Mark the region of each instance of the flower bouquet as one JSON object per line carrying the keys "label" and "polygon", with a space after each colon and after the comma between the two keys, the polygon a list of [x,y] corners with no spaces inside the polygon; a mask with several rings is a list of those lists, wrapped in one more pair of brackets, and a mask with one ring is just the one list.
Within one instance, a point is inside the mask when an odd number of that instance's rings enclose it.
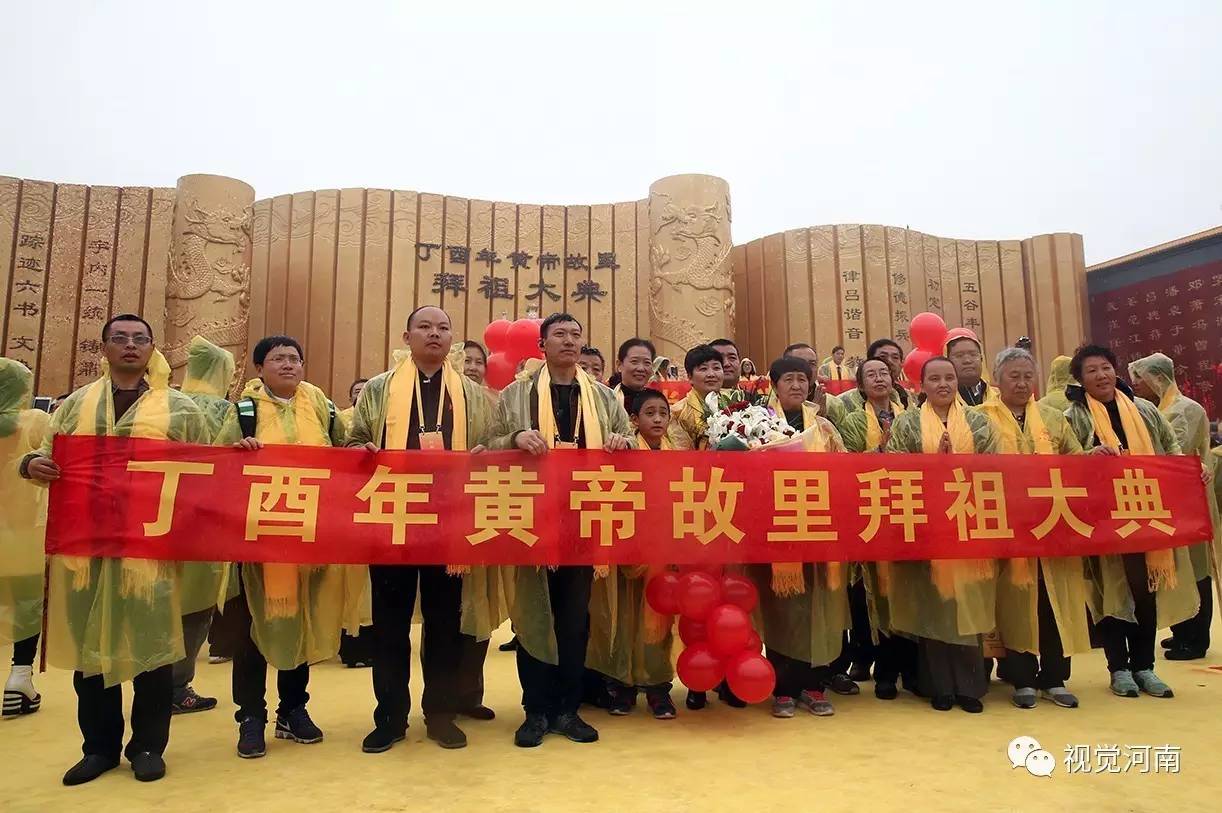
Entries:
{"label": "flower bouquet", "polygon": [[710,412],[707,422],[707,433],[710,448],[719,451],[747,451],[789,442],[798,434],[789,424],[783,415],[779,415],[765,403],[753,400],[748,396],[737,391],[729,397],[715,393],[708,393],[705,403]]}

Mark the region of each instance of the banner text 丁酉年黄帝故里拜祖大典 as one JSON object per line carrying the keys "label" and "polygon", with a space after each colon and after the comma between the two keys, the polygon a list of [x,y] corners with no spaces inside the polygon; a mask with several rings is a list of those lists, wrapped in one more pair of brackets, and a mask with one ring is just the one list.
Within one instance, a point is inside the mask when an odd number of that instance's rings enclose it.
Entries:
{"label": "banner text \u4e01\u9149\u5e74\u9ec4\u5e1d\u6545\u91cc\u62dc\u7956\u5927\u5178", "polygon": [[256,452],[137,439],[60,435],[53,451],[63,475],[51,488],[46,549],[51,554],[209,561],[419,564],[692,564],[1062,556],[1134,552],[1192,544],[1211,537],[1210,516],[1196,458],[1171,456],[906,455],[733,452],[554,451],[538,458],[522,452],[368,452],[364,450],[272,445]]}

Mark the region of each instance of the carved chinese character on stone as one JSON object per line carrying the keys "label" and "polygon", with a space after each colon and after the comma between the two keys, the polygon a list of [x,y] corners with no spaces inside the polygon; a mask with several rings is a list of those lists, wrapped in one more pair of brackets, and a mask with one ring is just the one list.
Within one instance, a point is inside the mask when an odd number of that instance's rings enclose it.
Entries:
{"label": "carved chinese character on stone", "polygon": [[553,302],[558,301],[563,297],[556,292],[557,284],[546,282],[529,283],[529,291],[526,295],[526,300],[532,300],[541,301],[544,294]]}
{"label": "carved chinese character on stone", "polygon": [[565,270],[589,270],[589,266],[588,257],[579,253],[575,254],[567,254],[565,260]]}
{"label": "carved chinese character on stone", "polygon": [[35,339],[24,336],[15,336],[10,339],[9,351],[24,350],[35,351]]}
{"label": "carved chinese character on stone", "polygon": [[490,275],[485,275],[481,279],[478,290],[487,299],[495,299],[497,298],[508,299],[514,298],[509,289],[509,279]]}
{"label": "carved chinese character on stone", "polygon": [[595,302],[602,302],[602,298],[608,295],[608,292],[599,285],[596,281],[589,279],[584,279],[577,282],[576,287],[573,293],[574,301],[582,301],[587,300]]}
{"label": "carved chinese character on stone", "polygon": [[439,294],[443,292],[448,292],[455,295],[466,291],[466,280],[465,275],[446,272],[434,274],[432,293]]}
{"label": "carved chinese character on stone", "polygon": [[853,321],[863,319],[862,310],[858,308],[846,308],[843,312],[846,320]]}
{"label": "carved chinese character on stone", "polygon": [[416,242],[417,258],[423,261],[428,261],[431,257],[432,250],[439,250],[443,247],[440,244],[424,242]]}
{"label": "carved chinese character on stone", "polygon": [[88,246],[88,250],[93,253],[98,253],[109,252],[111,249],[111,244],[109,240],[96,239],[89,242]]}
{"label": "carved chinese character on stone", "polygon": [[40,259],[33,257],[17,257],[17,268],[24,270],[28,270],[41,272],[43,270]]}
{"label": "carved chinese character on stone", "polygon": [[485,248],[480,250],[476,256],[476,261],[487,264],[490,271],[494,265],[503,261],[498,256],[497,252],[493,250]]}
{"label": "carved chinese character on stone", "polygon": [[555,270],[559,267],[560,257],[554,253],[543,253],[538,257],[540,270]]}
{"label": "carved chinese character on stone", "polygon": [[36,234],[21,234],[19,241],[19,247],[35,249],[35,250],[43,248],[45,244],[45,239],[42,235]]}
{"label": "carved chinese character on stone", "polygon": [[603,269],[609,269],[613,271],[617,270],[620,266],[616,262],[616,256],[615,252],[598,252],[598,260],[594,270]]}
{"label": "carved chinese character on stone", "polygon": [[27,280],[18,280],[14,285],[14,292],[19,293],[24,292],[38,294],[41,290],[41,283],[26,279]]}
{"label": "carved chinese character on stone", "polygon": [[15,305],[12,310],[27,317],[35,316],[40,312],[40,308],[36,303],[28,301],[24,301]]}
{"label": "carved chinese character on stone", "polygon": [[528,268],[533,255],[520,250],[509,253],[508,257],[511,263],[512,270],[516,270],[522,268]]}
{"label": "carved chinese character on stone", "polygon": [[451,245],[447,247],[449,255],[449,262],[453,264],[466,265],[469,258],[469,247],[465,246]]}

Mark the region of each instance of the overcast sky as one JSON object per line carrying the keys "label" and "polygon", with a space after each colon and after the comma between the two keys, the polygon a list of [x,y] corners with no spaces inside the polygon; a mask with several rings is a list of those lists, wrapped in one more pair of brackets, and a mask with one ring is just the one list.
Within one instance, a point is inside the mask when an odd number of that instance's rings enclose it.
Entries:
{"label": "overcast sky", "polygon": [[183,173],[212,172],[244,179],[262,196],[332,187],[379,186],[528,203],[597,203],[640,199],[655,178],[686,171],[716,174],[730,181],[736,242],[804,225],[857,222],[904,225],[944,237],[999,239],[1063,230],[1083,233],[1087,262],[1096,262],[1222,223],[1222,2],[877,3],[861,2],[607,2],[388,3],[58,2],[5,3],[0,70],[8,100],[0,140],[0,174],[65,182],[171,186]]}

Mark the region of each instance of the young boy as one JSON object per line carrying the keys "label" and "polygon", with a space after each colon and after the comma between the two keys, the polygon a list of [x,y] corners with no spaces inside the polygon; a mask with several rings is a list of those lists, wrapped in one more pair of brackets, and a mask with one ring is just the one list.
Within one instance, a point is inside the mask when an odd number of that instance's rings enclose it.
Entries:
{"label": "young boy", "polygon": [[[644,691],[649,709],[656,719],[667,720],[676,717],[676,709],[670,697],[674,672],[671,656],[673,641],[670,619],[654,612],[645,601],[645,588],[650,576],[661,569],[662,565],[638,565],[634,566],[611,566],[607,577],[596,581],[590,603],[590,636],[586,658],[587,676],[601,678],[606,685],[608,711],[615,716],[628,715],[635,706],[639,690]],[[628,414],[637,433],[637,448],[644,450],[668,450],[674,448],[667,436],[670,422],[670,405],[662,392],[645,388],[628,401]]]}

